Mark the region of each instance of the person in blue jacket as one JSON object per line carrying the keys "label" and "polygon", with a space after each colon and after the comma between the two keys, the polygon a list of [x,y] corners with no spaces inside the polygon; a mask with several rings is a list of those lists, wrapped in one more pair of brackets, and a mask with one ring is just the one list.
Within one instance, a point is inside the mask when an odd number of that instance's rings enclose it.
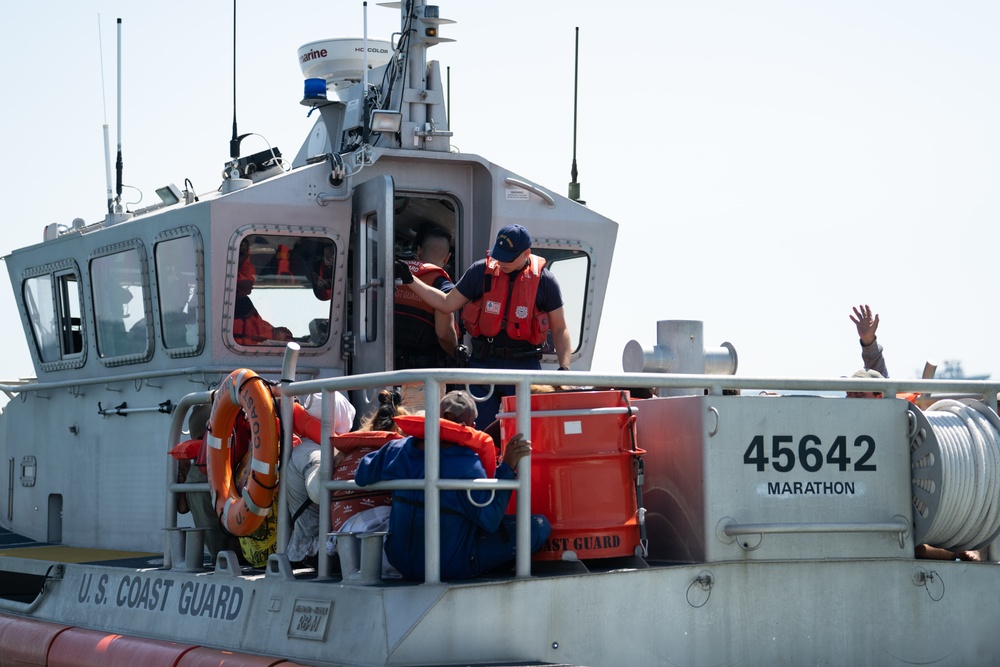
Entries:
{"label": "person in blue jacket", "polygon": [[[440,494],[441,510],[441,579],[463,579],[472,578],[513,562],[515,555],[515,516],[504,514],[512,491],[497,491],[489,503],[489,492],[475,491],[470,493],[481,508],[470,502],[466,491],[443,490]],[[393,490],[393,500],[385,546],[386,559],[406,578],[423,580],[425,568],[424,547],[425,508],[423,491]],[[361,487],[385,480],[423,479],[425,470],[422,438],[411,436],[390,442],[363,458],[355,472],[355,480]],[[442,435],[440,455],[440,479],[479,479],[488,477],[478,454],[471,448],[446,441]],[[477,412],[474,401],[464,391],[448,392],[441,402],[441,415],[445,419],[468,426],[474,424]],[[498,479],[515,479],[517,462],[531,451],[531,443],[518,433],[507,443],[502,462],[496,469],[494,477]],[[536,551],[543,546],[551,530],[549,522],[543,515],[531,515],[531,551]]]}

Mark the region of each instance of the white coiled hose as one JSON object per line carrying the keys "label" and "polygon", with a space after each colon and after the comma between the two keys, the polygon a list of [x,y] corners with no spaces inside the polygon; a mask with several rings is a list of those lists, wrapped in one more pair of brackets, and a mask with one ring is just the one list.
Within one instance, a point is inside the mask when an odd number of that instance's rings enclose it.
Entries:
{"label": "white coiled hose", "polygon": [[932,405],[925,413],[939,444],[941,480],[940,498],[938,509],[924,538],[925,543],[945,549],[971,550],[982,548],[1000,529],[1000,420],[983,404],[976,402],[968,404],[954,400],[942,400]]}

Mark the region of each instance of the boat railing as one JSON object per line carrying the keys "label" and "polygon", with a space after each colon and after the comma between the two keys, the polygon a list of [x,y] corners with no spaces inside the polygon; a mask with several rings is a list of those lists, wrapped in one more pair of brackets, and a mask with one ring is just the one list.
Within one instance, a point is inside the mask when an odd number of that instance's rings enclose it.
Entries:
{"label": "boat railing", "polygon": [[[383,372],[300,381],[283,380],[274,392],[287,397],[304,397],[319,393],[325,407],[335,392],[366,391],[372,402],[381,387],[422,386],[426,396],[439,396],[445,385],[513,385],[515,389],[515,412],[505,415],[516,420],[516,431],[531,439],[531,385],[550,385],[567,388],[651,389],[661,395],[681,391],[689,394],[721,396],[727,391],[793,394],[822,395],[850,391],[880,391],[890,397],[908,391],[936,397],[974,396],[996,411],[1000,383],[978,380],[942,380],[831,378],[780,378],[682,374],[600,373],[573,371],[524,371],[465,369],[424,369]],[[434,427],[425,433],[426,477],[422,480],[399,480],[369,485],[365,490],[422,490],[425,495],[425,583],[440,583],[440,492],[444,490],[517,490],[516,552],[515,577],[530,577],[531,456],[519,461],[517,480],[457,480],[440,478],[440,432]],[[321,448],[320,480],[329,480],[320,485],[319,526],[331,526],[330,501],[334,491],[361,489],[354,481],[333,481],[333,461],[328,448]],[[208,491],[208,484],[176,483],[177,464],[170,458],[167,483],[166,528],[176,527],[174,493]],[[194,405],[212,402],[213,391],[190,393],[179,401],[172,420],[168,446],[178,443],[188,410]],[[287,495],[279,484],[277,553],[284,553],[291,530]],[[298,350],[290,343],[281,377],[294,378]],[[333,411],[322,408],[321,440],[326,443],[333,434]],[[756,525],[730,528],[758,532],[820,529],[812,526],[773,526],[766,529]],[[321,579],[330,578],[330,561],[321,542],[316,576]],[[425,407],[426,423],[437,424],[441,414],[438,401],[428,400]],[[286,468],[291,450],[291,429],[285,429],[281,457],[282,470]],[[292,423],[292,401],[281,401],[281,420]],[[872,529],[897,531],[896,523],[890,522]],[[165,566],[170,567],[170,544],[164,548]]]}
{"label": "boat railing", "polygon": [[[55,381],[41,382],[34,379],[0,382],[0,391],[12,400],[19,396],[24,400],[29,392],[43,394],[47,392],[66,389],[76,396],[82,387],[95,386],[113,387],[125,383],[132,383],[138,391],[145,384],[149,384],[156,379],[180,376],[188,376],[198,384],[220,383],[233,369],[227,366],[209,365],[199,365],[182,368],[175,368],[156,371],[139,371],[114,375],[103,375]],[[254,369],[261,375],[277,375],[281,369],[272,363],[269,367]],[[297,368],[299,374],[308,377],[318,377],[320,373],[318,368]]]}

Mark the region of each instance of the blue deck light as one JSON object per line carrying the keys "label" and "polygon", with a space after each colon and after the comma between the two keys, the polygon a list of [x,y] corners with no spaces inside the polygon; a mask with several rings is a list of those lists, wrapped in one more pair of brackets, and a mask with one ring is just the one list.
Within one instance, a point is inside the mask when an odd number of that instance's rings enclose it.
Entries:
{"label": "blue deck light", "polygon": [[327,96],[327,85],[325,80],[321,78],[308,78],[304,80],[304,97],[303,102],[311,101],[322,102],[328,101]]}

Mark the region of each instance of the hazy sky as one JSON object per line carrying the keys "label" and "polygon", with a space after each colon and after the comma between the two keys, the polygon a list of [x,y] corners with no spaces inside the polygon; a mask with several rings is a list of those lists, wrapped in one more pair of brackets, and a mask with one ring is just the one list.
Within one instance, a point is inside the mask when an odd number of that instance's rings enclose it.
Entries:
{"label": "hazy sky", "polygon": [[[1000,349],[994,342],[1000,318],[993,303],[1000,171],[1000,3],[980,1],[646,0],[616,3],[584,3],[568,0],[441,0],[440,15],[459,22],[441,29],[457,42],[434,47],[428,55],[450,68],[453,144],[563,194],[570,179],[574,26],[581,27],[578,159],[583,196],[589,206],[621,224],[610,287],[615,297],[605,307],[594,370],[619,371],[623,347],[633,338],[652,346],[658,319],[702,319],[710,348],[729,340],[739,352],[741,375],[824,377],[849,374],[862,365],[850,307],[865,301],[877,310],[891,376],[915,377],[926,361],[960,359],[966,372],[1000,374]],[[123,18],[124,96],[122,116],[125,181],[145,192],[144,205],[156,202],[155,187],[189,178],[200,193],[218,187],[232,122],[232,2],[179,0],[167,3],[60,1],[2,3],[5,38],[0,41],[0,119],[8,155],[0,164],[3,237],[0,254],[41,239],[45,224],[103,217],[106,191],[102,123],[116,131],[116,17]],[[309,130],[295,50],[316,39],[362,35],[361,1],[271,2],[240,0],[238,87],[240,132],[257,132],[292,158]],[[0,334],[0,378],[12,379],[32,372],[4,268],[0,290],[0,313],[11,325]],[[398,12],[369,5],[368,36],[386,38],[399,27]],[[245,153],[266,148],[263,138],[244,140]]]}

